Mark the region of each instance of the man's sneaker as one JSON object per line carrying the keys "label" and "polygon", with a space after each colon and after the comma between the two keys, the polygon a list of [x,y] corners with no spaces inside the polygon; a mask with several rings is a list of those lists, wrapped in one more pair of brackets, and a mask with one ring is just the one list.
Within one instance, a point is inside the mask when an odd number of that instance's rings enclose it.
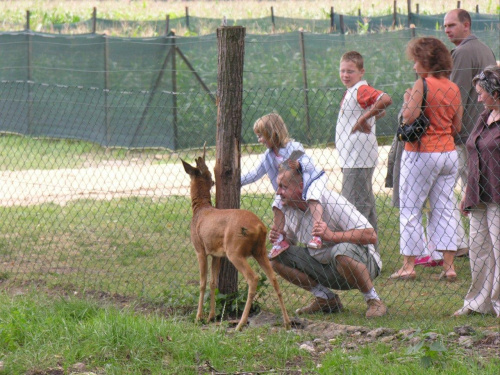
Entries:
{"label": "man's sneaker", "polygon": [[318,249],[322,248],[323,245],[321,237],[313,236],[311,240],[308,244],[307,247],[311,248],[312,249]]}
{"label": "man's sneaker", "polygon": [[273,259],[289,248],[289,245],[287,241],[284,240],[278,243],[274,243],[274,244],[268,255],[269,260],[270,259]]}
{"label": "man's sneaker", "polygon": [[443,264],[443,259],[438,260],[434,260],[429,256],[425,256],[423,257],[419,257],[415,259],[415,266],[433,267],[442,266]]}
{"label": "man's sneaker", "polygon": [[377,299],[371,299],[367,301],[368,309],[366,313],[366,318],[371,318],[384,316],[387,312],[387,308],[381,300]]}
{"label": "man's sneaker", "polygon": [[335,295],[335,297],[330,299],[325,299],[317,297],[315,299],[312,303],[302,308],[296,309],[296,314],[300,315],[303,314],[310,314],[319,312],[328,313],[334,313],[339,312],[343,310],[343,306],[338,295]]}

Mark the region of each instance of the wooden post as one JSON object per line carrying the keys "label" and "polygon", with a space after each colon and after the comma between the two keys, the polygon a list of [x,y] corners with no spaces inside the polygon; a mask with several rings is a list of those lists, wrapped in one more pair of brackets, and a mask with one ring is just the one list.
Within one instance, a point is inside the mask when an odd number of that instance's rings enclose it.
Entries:
{"label": "wooden post", "polygon": [[32,35],[30,31],[30,12],[29,9],[26,13],[26,21],[27,41],[27,81],[28,99],[27,128],[27,132],[29,136],[32,131],[32,123],[33,115],[32,111],[33,101],[33,93],[31,88],[32,82],[32,69],[33,65],[32,60]]}
{"label": "wooden post", "polygon": [[110,143],[110,129],[109,106],[108,100],[109,90],[109,55],[108,36],[103,34],[102,38],[104,38],[104,113],[106,132],[106,147],[108,147]]}
{"label": "wooden post", "polygon": [[461,7],[461,1],[457,1],[457,9],[460,9]]}
{"label": "wooden post", "polygon": [[95,34],[96,32],[96,7],[93,7],[92,22],[92,33]]}
{"label": "wooden post", "polygon": [[310,145],[311,143],[310,120],[309,108],[308,93],[308,89],[307,72],[305,54],[304,33],[302,29],[300,32],[300,46],[302,62],[303,79],[304,95],[305,116],[306,124],[306,136]]}
{"label": "wooden post", "polygon": [[271,13],[272,29],[272,33],[275,33],[275,25],[274,10],[272,6],[271,8]]}
{"label": "wooden post", "polygon": [[334,8],[332,5],[330,15],[330,33],[334,32],[335,28],[334,17]]}
{"label": "wooden post", "polygon": [[479,14],[479,6],[477,3],[476,8],[476,13]]}
{"label": "wooden post", "polygon": [[169,24],[170,18],[168,13],[166,16],[166,24],[165,35],[168,35],[169,33]]}
{"label": "wooden post", "polygon": [[411,13],[411,0],[407,0],[407,6],[408,18],[407,27],[410,27],[412,18],[411,15],[412,11]]}
{"label": "wooden post", "polygon": [[339,18],[340,30],[341,34],[345,34],[345,30],[344,23],[343,15],[341,14],[340,13]]}
{"label": "wooden post", "polygon": [[394,0],[393,18],[392,29],[394,30],[396,26],[397,22],[397,2],[398,1]]}
{"label": "wooden post", "polygon": [[185,7],[186,21],[186,27],[189,31],[189,12],[188,7]]}
{"label": "wooden post", "polygon": [[177,124],[178,120],[177,111],[177,83],[176,60],[176,36],[172,31],[171,36],[171,54],[172,62],[171,60],[172,68],[172,103],[173,109],[172,107],[173,115],[173,144],[174,150],[177,150],[178,140],[178,133]]}
{"label": "wooden post", "polygon": [[[241,168],[240,164],[243,92],[243,73],[245,28],[240,26],[218,27],[217,32],[218,55],[217,94],[217,106],[216,161],[214,170],[216,186],[216,208],[240,208],[240,182]],[[219,279],[219,289],[222,294],[231,294],[238,291],[238,274],[236,269],[226,258],[222,258]]]}
{"label": "wooden post", "polygon": [[417,3],[416,6],[416,14],[419,14],[419,3]]}

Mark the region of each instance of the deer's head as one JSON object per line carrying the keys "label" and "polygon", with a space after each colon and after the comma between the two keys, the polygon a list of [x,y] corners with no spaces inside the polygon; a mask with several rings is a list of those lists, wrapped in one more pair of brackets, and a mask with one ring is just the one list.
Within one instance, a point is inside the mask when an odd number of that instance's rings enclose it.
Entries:
{"label": "deer's head", "polygon": [[196,197],[197,198],[207,197],[207,193],[210,198],[210,190],[214,184],[211,173],[205,163],[205,157],[203,156],[195,159],[196,167],[191,166],[190,164],[181,159],[184,167],[185,172],[191,177],[191,186],[192,198]]}

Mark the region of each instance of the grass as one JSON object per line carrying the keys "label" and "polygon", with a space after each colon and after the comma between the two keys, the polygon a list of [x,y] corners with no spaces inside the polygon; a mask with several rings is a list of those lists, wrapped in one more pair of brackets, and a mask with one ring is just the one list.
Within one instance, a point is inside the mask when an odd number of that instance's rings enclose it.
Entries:
{"label": "grass", "polygon": [[[268,325],[246,329],[239,333],[227,329],[226,323],[208,325],[202,328],[192,322],[191,317],[175,315],[166,317],[155,314],[136,314],[133,306],[119,310],[114,307],[72,297],[48,296],[35,290],[13,296],[0,292],[0,374],[39,374],[72,373],[117,374],[173,374],[228,373],[330,374],[337,371],[346,374],[495,374],[500,364],[498,358],[486,359],[473,352],[469,354],[460,348],[446,345],[438,357],[425,366],[422,361],[425,352],[417,350],[409,343],[403,341],[401,346],[395,348],[389,344],[377,343],[347,350],[345,344],[349,342],[349,336],[341,336],[328,342],[329,350],[321,357],[315,357],[298,348],[300,344],[313,338],[307,334],[279,329]],[[446,336],[448,328],[434,321],[431,331]],[[425,338],[427,329],[415,333]]]}

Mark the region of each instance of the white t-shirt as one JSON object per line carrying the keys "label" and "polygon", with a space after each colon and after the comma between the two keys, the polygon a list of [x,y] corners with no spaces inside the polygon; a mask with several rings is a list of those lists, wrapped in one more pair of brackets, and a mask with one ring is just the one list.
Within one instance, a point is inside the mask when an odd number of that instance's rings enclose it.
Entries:
{"label": "white t-shirt", "polygon": [[[372,228],[371,224],[367,220],[349,201],[339,194],[324,188],[320,201],[323,208],[323,220],[327,225],[329,229],[335,232],[348,230]],[[310,241],[314,220],[309,209],[303,211],[294,207],[284,206],[283,211],[285,215],[285,230],[287,235],[287,239],[292,243],[300,243],[305,244]],[[329,263],[332,259],[332,251],[333,247],[336,243],[324,241],[321,249],[308,249],[310,255],[323,264]],[[365,245],[369,252],[374,258],[380,270],[382,270],[382,261],[380,256],[376,250],[374,245]]]}

